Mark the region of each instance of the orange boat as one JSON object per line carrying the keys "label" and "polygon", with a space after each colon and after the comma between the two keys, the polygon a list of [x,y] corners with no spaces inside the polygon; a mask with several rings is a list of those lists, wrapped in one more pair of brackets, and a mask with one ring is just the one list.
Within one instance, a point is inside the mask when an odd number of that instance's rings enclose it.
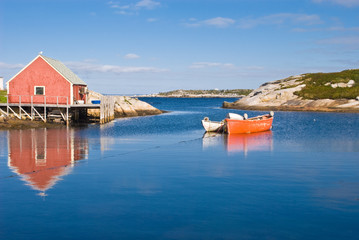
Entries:
{"label": "orange boat", "polygon": [[226,132],[229,134],[244,133],[250,133],[266,131],[270,130],[272,127],[273,118],[274,114],[272,111],[270,114],[264,115],[259,116],[242,120],[226,118],[225,120],[226,126]]}

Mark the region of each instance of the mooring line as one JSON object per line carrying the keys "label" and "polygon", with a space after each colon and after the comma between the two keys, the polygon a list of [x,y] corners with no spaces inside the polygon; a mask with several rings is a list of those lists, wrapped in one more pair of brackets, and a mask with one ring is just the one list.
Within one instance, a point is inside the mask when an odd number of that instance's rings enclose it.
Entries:
{"label": "mooring line", "polygon": [[[144,152],[150,150],[161,148],[167,146],[191,142],[199,140],[203,138],[196,138],[194,139],[186,140],[166,145],[150,147],[148,148],[131,151],[126,152],[122,153],[115,154],[107,156],[100,157],[100,160],[114,157],[118,156],[127,155],[133,153]],[[64,168],[69,167],[69,164],[65,164],[67,165],[61,165],[61,166],[45,168],[40,170],[35,170],[30,172],[26,172],[21,174],[13,174],[8,176],[2,177],[0,177],[0,180],[8,179],[10,178],[21,177],[21,175],[28,175],[37,173],[49,170],[52,170],[61,168],[66,167]],[[75,161],[74,164],[80,164],[88,162],[88,159],[81,159]]]}

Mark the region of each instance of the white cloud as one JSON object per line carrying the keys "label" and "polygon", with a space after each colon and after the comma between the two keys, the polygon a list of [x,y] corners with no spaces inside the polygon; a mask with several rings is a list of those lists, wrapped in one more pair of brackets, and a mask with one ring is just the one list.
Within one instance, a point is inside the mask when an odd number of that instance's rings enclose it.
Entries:
{"label": "white cloud", "polygon": [[135,3],[126,5],[120,5],[120,3],[116,1],[110,1],[107,3],[110,7],[111,8],[116,9],[115,13],[117,14],[126,15],[133,15],[137,13],[138,13],[139,10],[144,9],[152,10],[161,5],[160,2],[155,1],[151,0],[142,0]]}
{"label": "white cloud", "polygon": [[121,8],[121,7],[118,2],[109,1],[107,4],[112,8]]}
{"label": "white cloud", "polygon": [[124,15],[134,15],[134,12],[130,12],[122,10],[118,10],[120,11],[115,11],[115,14]]}
{"label": "white cloud", "polygon": [[95,64],[87,62],[66,62],[65,65],[75,72],[90,73],[96,72],[105,73],[113,73],[117,74],[128,73],[147,73],[149,72],[156,73],[169,71],[167,69],[163,69],[151,67],[127,67],[115,65],[107,65]]}
{"label": "white cloud", "polygon": [[0,69],[20,69],[24,67],[26,65],[20,64],[10,64],[2,62],[0,62]]}
{"label": "white cloud", "polygon": [[359,0],[313,0],[313,2],[318,3],[328,2],[340,5],[347,7],[350,7],[359,6]]}
{"label": "white cloud", "polygon": [[262,70],[265,68],[261,66],[247,66],[242,68],[246,70],[250,70],[257,71]]}
{"label": "white cloud", "polygon": [[296,32],[332,32],[357,32],[359,31],[359,27],[350,27],[336,26],[332,26],[334,27],[318,28],[294,28],[293,31]]}
{"label": "white cloud", "polygon": [[185,25],[191,27],[212,26],[222,28],[228,27],[237,23],[238,23],[238,27],[244,29],[248,29],[256,27],[262,25],[281,25],[289,23],[299,25],[306,25],[306,26],[319,24],[323,23],[319,16],[314,14],[310,15],[306,14],[281,13],[271,15],[254,18],[243,18],[238,21],[230,18],[219,17],[203,20],[198,20],[194,18],[190,18]]}
{"label": "white cloud", "polygon": [[331,44],[340,45],[344,45],[357,46],[355,47],[359,48],[359,36],[355,36],[353,37],[341,37],[326,39],[322,40],[317,43],[322,44]]}
{"label": "white cloud", "polygon": [[130,54],[126,54],[124,57],[124,58],[129,59],[137,59],[141,57],[137,55],[132,53],[128,53]]}
{"label": "white cloud", "polygon": [[90,63],[94,63],[98,61],[97,60],[93,58],[87,58],[89,59],[84,59],[84,62]]}
{"label": "white cloud", "polygon": [[159,20],[155,18],[154,18],[149,18],[148,17],[147,22],[155,22]]}
{"label": "white cloud", "polygon": [[201,21],[196,20],[198,19],[192,18],[189,19],[190,23],[188,23],[185,25],[193,27],[208,26],[220,27],[221,28],[227,27],[235,23],[235,20],[234,20],[230,18],[217,17],[209,19]]}
{"label": "white cloud", "polygon": [[150,0],[142,0],[138,2],[137,2],[135,6],[135,7],[140,8],[154,9],[155,8],[161,5],[160,2],[158,2]]}
{"label": "white cloud", "polygon": [[228,18],[217,17],[215,18],[209,19],[202,22],[203,24],[212,26],[221,27],[226,27],[230,25],[235,23],[235,20]]}
{"label": "white cloud", "polygon": [[228,63],[209,62],[194,62],[196,63],[192,63],[192,66],[191,64],[190,68],[195,69],[207,68],[220,67],[233,68],[234,66],[234,64]]}
{"label": "white cloud", "polygon": [[255,18],[244,18],[239,21],[239,27],[243,29],[248,29],[256,27],[260,25],[281,25],[287,23],[297,24],[312,25],[319,24],[323,23],[318,15],[312,14],[314,15],[303,14],[283,13],[279,13],[281,14],[276,14]]}

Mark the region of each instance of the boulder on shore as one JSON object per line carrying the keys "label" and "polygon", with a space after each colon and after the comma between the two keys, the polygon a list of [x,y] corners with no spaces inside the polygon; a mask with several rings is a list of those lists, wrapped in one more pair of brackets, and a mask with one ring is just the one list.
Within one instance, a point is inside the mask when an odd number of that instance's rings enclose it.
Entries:
{"label": "boulder on shore", "polygon": [[[120,117],[132,117],[136,116],[155,115],[160,114],[163,112],[162,111],[145,102],[141,101],[136,98],[132,98],[127,96],[114,96],[115,100],[115,117],[119,118]],[[93,100],[100,100],[103,95],[99,93],[93,91],[89,91],[88,98],[89,103]],[[99,111],[100,110],[97,109],[93,110],[88,110],[88,114],[98,117],[99,115]]]}

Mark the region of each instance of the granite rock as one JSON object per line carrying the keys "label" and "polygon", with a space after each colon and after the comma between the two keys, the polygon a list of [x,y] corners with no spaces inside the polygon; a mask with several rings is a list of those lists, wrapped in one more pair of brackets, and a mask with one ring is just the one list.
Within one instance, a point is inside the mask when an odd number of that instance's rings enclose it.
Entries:
{"label": "granite rock", "polygon": [[[303,99],[295,94],[296,91],[300,91],[305,85],[303,79],[303,75],[297,75],[299,76],[294,76],[284,79],[276,81],[264,83],[259,88],[254,90],[247,96],[233,103],[225,102],[223,104],[223,108],[247,109],[250,110],[278,110],[301,111],[346,111],[359,112],[359,96],[357,97],[357,101],[353,99],[327,99],[313,100]],[[339,87],[351,87],[356,83],[352,80],[349,80],[348,83],[326,84],[326,87],[330,85],[334,88]]]}
{"label": "granite rock", "polygon": [[[115,100],[115,117],[132,117],[136,116],[155,115],[160,114],[163,112],[162,111],[145,102],[139,100],[139,99],[126,96],[114,96]],[[91,102],[93,100],[100,100],[103,95],[99,93],[93,91],[89,91],[88,98],[88,102]],[[99,115],[99,110],[89,110],[89,114],[98,117]]]}

